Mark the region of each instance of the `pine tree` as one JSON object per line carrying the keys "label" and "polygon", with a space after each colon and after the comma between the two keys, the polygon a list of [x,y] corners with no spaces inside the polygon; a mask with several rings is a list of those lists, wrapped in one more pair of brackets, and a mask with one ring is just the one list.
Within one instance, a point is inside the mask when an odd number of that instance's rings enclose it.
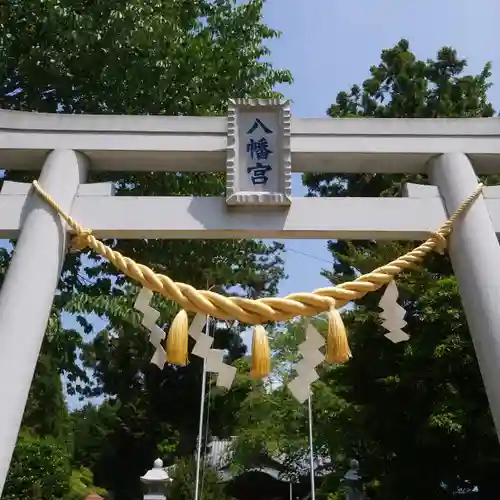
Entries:
{"label": "pine tree", "polygon": [[[500,487],[497,470],[500,463],[500,451],[454,277],[447,257],[433,256],[427,261],[425,271],[406,274],[400,281],[401,303],[407,310],[408,331],[413,335],[408,343],[393,345],[385,339],[377,317],[380,294],[369,294],[347,318],[350,327],[354,359],[345,366],[331,372],[327,381],[333,391],[344,399],[346,408],[317,433],[328,441],[329,428],[341,428],[342,434],[334,437],[346,456],[358,456],[372,488],[370,498],[396,499],[451,498],[458,492],[478,498],[491,498]],[[412,53],[406,39],[396,45],[382,52],[380,64],[370,67],[370,76],[361,86],[353,85],[349,92],[340,92],[327,113],[333,117],[412,117],[416,118],[459,117],[488,117],[495,114],[487,96],[491,66],[487,63],[478,75],[465,74],[467,63],[450,47],[441,48],[434,60],[421,61]],[[423,176],[366,174],[327,175],[306,174],[303,179],[311,194],[317,196],[391,196],[399,194],[404,182],[425,182]],[[405,252],[414,242],[379,243],[372,241],[330,241],[328,247],[335,259],[334,268],[323,273],[334,283],[351,279],[355,270],[367,272]]]}

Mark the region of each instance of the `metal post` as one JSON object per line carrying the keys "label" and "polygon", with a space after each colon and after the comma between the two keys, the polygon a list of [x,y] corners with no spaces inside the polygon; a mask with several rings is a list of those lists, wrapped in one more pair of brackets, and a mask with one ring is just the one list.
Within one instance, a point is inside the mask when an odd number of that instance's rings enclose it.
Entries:
{"label": "metal post", "polygon": [[[24,221],[9,268],[0,291],[0,488],[1,495],[16,442],[33,376],[64,259],[67,245],[65,228],[59,217],[35,193],[27,198]],[[40,183],[58,202],[64,210],[69,212],[80,183],[85,180],[88,162],[82,154],[69,150],[55,150],[48,155],[40,176]]]}
{"label": "metal post", "polygon": [[313,436],[312,413],[312,390],[308,400],[308,412],[309,434],[309,441],[310,463],[310,472],[311,494],[311,500],[315,500],[315,481],[314,458]]}
{"label": "metal post", "polygon": [[[195,493],[194,500],[199,500],[200,494],[200,482],[201,460],[201,454],[203,434],[204,409],[205,405],[206,389],[206,383],[207,373],[206,366],[207,362],[205,357],[203,360],[203,367],[201,387],[200,398],[200,405],[199,424],[197,448],[196,474],[195,483]],[[206,334],[210,336],[210,316],[207,315],[206,320]]]}
{"label": "metal post", "polygon": [[[500,260],[500,247],[483,198],[481,196],[461,219],[457,220],[451,236],[449,252],[454,271],[457,279],[466,316],[498,436],[500,437]],[[431,181],[438,186],[447,211],[450,215],[477,187],[478,181],[469,159],[462,153],[448,153],[435,158],[429,164],[429,173]]]}

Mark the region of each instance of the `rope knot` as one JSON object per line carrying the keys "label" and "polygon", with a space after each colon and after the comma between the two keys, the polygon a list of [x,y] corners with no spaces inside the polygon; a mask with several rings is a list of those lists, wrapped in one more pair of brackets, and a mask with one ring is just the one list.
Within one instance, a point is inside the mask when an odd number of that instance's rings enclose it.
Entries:
{"label": "rope knot", "polygon": [[77,233],[71,240],[70,245],[71,252],[75,252],[80,251],[89,246],[90,246],[90,242],[92,235],[92,231],[89,229],[83,229]]}
{"label": "rope knot", "polygon": [[439,232],[431,232],[432,238],[436,245],[435,251],[441,255],[444,255],[447,247],[447,241],[445,237]]}

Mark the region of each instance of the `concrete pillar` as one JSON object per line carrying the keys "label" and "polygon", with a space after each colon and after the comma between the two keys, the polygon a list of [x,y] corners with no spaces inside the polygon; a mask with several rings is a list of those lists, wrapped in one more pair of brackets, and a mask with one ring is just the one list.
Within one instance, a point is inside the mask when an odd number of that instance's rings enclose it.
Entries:
{"label": "concrete pillar", "polygon": [[[60,219],[39,196],[33,193],[26,201],[25,218],[10,265],[5,277],[0,294],[0,497],[3,488],[22,419],[29,391],[62,267],[67,247],[66,230]],[[55,150],[48,155],[42,170],[39,181],[43,188],[55,198],[64,211],[70,211],[79,184],[86,180],[88,162],[85,156],[72,150]]]}
{"label": "concrete pillar", "polygon": [[[449,252],[453,268],[459,285],[462,301],[489,402],[497,433],[500,439],[500,247],[483,198],[481,195],[462,218],[456,222],[450,239]],[[429,162],[428,174],[432,183],[438,186],[443,202],[449,215],[472,193],[479,183],[473,168],[465,153],[448,153],[435,158]]]}

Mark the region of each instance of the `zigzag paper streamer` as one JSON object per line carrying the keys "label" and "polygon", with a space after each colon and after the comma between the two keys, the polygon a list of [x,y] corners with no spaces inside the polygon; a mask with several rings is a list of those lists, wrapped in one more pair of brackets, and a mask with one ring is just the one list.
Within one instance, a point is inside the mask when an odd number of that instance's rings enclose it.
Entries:
{"label": "zigzag paper streamer", "polygon": [[134,308],[143,314],[142,325],[146,327],[150,332],[149,341],[155,346],[156,350],[151,362],[156,365],[161,369],[163,369],[166,361],[166,353],[162,345],[162,341],[165,339],[166,333],[156,323],[160,315],[159,311],[151,307],[150,303],[154,294],[150,289],[142,288],[134,304]]}
{"label": "zigzag paper streamer", "polygon": [[406,314],[406,310],[401,306],[397,302],[399,294],[395,281],[391,281],[388,285],[379,303],[379,307],[383,310],[380,315],[383,320],[382,326],[390,331],[384,336],[394,343],[410,340],[410,336],[402,330],[407,324],[404,318]]}
{"label": "zigzag paper streamer", "polygon": [[[188,333],[197,342],[193,348],[192,353],[206,360],[206,371],[218,374],[216,384],[221,387],[230,388],[235,377],[237,369],[223,362],[224,351],[210,348],[214,339],[202,332],[206,322],[206,317],[201,314],[197,314],[190,325]],[[151,301],[154,293],[149,289],[144,287],[141,290],[134,304],[134,308],[143,314],[143,318],[141,324],[147,328],[150,332],[149,340],[155,346],[156,350],[150,362],[156,365],[162,370],[166,362],[166,353],[161,343],[165,339],[166,333],[156,323],[160,315],[159,311],[150,306]]]}
{"label": "zigzag paper streamer", "polygon": [[302,358],[295,367],[298,376],[287,385],[292,394],[300,403],[304,403],[311,395],[311,384],[319,378],[315,368],[321,364],[325,359],[325,355],[319,350],[325,343],[324,338],[311,323],[308,323],[306,330],[306,340],[300,344],[298,350],[302,354]]}
{"label": "zigzag paper streamer", "polygon": [[202,314],[198,313],[193,320],[189,328],[188,334],[197,342],[193,348],[192,353],[206,361],[206,371],[218,374],[217,375],[216,385],[228,389],[230,389],[236,374],[236,368],[223,362],[224,354],[224,350],[215,349],[211,349],[214,339],[202,331],[206,323],[206,316]]}

